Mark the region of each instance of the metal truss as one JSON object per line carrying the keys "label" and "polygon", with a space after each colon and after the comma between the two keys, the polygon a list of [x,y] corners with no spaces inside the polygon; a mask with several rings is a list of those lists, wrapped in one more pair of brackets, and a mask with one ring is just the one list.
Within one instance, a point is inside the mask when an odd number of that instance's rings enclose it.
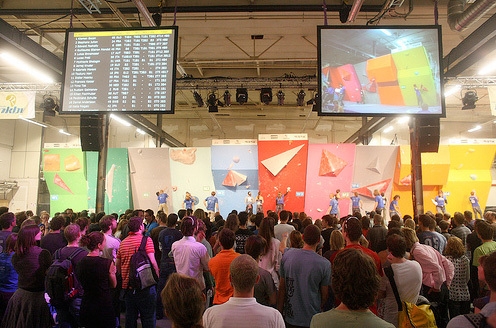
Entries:
{"label": "metal truss", "polygon": [[488,77],[478,76],[480,77],[474,76],[476,77],[460,77],[450,78],[446,79],[446,85],[460,85],[464,87],[475,88],[484,88],[490,86],[496,86],[496,76],[492,76]]}

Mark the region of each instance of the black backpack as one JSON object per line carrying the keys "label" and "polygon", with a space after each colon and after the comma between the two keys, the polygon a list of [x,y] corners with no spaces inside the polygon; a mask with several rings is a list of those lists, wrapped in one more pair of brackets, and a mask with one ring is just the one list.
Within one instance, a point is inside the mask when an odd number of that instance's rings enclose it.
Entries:
{"label": "black backpack", "polygon": [[64,259],[60,259],[60,248],[55,252],[54,257],[55,259],[50,267],[48,268],[45,279],[45,289],[50,298],[50,303],[54,306],[59,306],[70,300],[74,299],[79,294],[79,290],[76,288],[75,275],[72,259],[84,250],[84,249],[77,247],[71,254],[71,255]]}
{"label": "black backpack", "polygon": [[489,327],[489,325],[487,323],[487,318],[483,315],[480,313],[474,314],[476,313],[471,313],[467,314],[464,314],[465,318],[475,327],[478,328],[482,328]]}
{"label": "black backpack", "polygon": [[147,236],[143,236],[139,249],[132,255],[130,261],[129,282],[128,284],[129,288],[136,290],[141,290],[156,284],[158,279],[155,271],[146,252],[146,248]]}

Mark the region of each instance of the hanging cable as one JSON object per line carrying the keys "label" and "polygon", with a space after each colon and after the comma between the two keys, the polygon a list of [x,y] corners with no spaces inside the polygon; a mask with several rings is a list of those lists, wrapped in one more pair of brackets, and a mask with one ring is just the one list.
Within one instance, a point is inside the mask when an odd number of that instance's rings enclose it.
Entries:
{"label": "hanging cable", "polygon": [[438,8],[438,0],[434,0],[434,24],[437,25],[438,25],[438,15],[439,17]]}
{"label": "hanging cable", "polygon": [[173,25],[174,26],[176,25],[176,21],[177,7],[177,0],[175,2],[174,14]]}
{"label": "hanging cable", "polygon": [[73,22],[74,12],[73,14],[74,6],[74,0],[71,1],[70,16],[70,23],[69,27],[72,28],[73,26]]}
{"label": "hanging cable", "polygon": [[324,14],[324,25],[326,26],[328,25],[327,20],[327,8],[325,0],[323,0],[323,6],[322,6]]}

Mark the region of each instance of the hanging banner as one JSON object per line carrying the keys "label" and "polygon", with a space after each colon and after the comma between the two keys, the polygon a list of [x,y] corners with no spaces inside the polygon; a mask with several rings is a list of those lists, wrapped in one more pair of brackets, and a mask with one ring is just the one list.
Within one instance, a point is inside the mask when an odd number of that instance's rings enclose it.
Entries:
{"label": "hanging banner", "polygon": [[494,116],[496,116],[496,86],[488,86],[487,88],[490,102],[491,114]]}
{"label": "hanging banner", "polygon": [[36,92],[32,91],[9,91],[7,92],[0,92],[0,119],[8,119],[31,118],[35,118],[35,100]]}

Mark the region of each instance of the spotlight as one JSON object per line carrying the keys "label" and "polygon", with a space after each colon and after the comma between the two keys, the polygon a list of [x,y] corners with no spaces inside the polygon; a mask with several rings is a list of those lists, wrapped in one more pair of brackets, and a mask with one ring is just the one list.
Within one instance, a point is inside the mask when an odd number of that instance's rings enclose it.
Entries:
{"label": "spotlight", "polygon": [[278,104],[279,106],[283,106],[284,105],[285,95],[283,91],[281,90],[279,90],[277,94]]}
{"label": "spotlight", "polygon": [[344,2],[343,2],[340,8],[339,9],[339,14],[340,22],[342,23],[346,23],[347,21],[352,7]]}
{"label": "spotlight", "polygon": [[315,93],[313,98],[306,102],[307,105],[312,105],[312,110],[313,112],[317,112],[318,111],[318,107],[320,104],[320,98],[319,93]]}
{"label": "spotlight", "polygon": [[209,112],[218,112],[218,106],[219,106],[223,107],[224,105],[217,97],[214,91],[213,91],[208,95],[207,102]]}
{"label": "spotlight", "polygon": [[41,107],[44,111],[45,116],[55,116],[55,112],[59,112],[59,106],[57,102],[57,98],[50,95],[45,95],[43,98],[43,102],[41,105]]}
{"label": "spotlight", "polygon": [[474,90],[470,90],[466,92],[465,92],[464,96],[462,99],[463,106],[461,110],[474,109],[476,108],[475,102],[478,100],[478,96],[476,91]]}
{"label": "spotlight", "polygon": [[209,112],[218,112],[217,100],[216,96],[213,91],[212,93],[209,94],[208,97],[207,101],[208,109]]}
{"label": "spotlight", "polygon": [[154,13],[152,16],[152,18],[158,28],[159,27],[161,26],[162,17],[162,13]]}
{"label": "spotlight", "polygon": [[230,90],[226,90],[224,93],[223,97],[225,106],[231,106],[231,95],[229,91]]}
{"label": "spotlight", "polygon": [[194,98],[197,103],[198,107],[202,107],[204,106],[204,102],[200,94],[195,90],[193,93]]}
{"label": "spotlight", "polygon": [[306,95],[306,94],[302,88],[297,95],[297,106],[301,107],[304,106],[305,102],[304,100]]}
{"label": "spotlight", "polygon": [[321,105],[320,100],[321,102],[319,93],[315,93],[314,98],[314,102],[312,107],[312,111],[314,112],[318,112],[318,109]]}
{"label": "spotlight", "polygon": [[260,101],[266,105],[268,105],[272,100],[272,89],[270,88],[262,88],[260,94]]}
{"label": "spotlight", "polygon": [[246,88],[237,88],[236,91],[236,100],[239,104],[243,104],[247,102],[248,98],[248,92]]}

